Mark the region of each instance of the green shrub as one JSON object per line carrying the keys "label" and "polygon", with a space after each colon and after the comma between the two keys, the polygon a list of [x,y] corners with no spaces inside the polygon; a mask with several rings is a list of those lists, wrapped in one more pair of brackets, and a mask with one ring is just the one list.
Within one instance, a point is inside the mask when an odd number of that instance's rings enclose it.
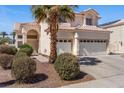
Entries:
{"label": "green shrub", "polygon": [[16,53],[15,58],[20,57],[26,56],[28,55],[24,52],[19,51],[18,53],[17,51],[17,55]]}
{"label": "green shrub", "polygon": [[24,44],[19,47],[20,48],[33,48],[28,44]]}
{"label": "green shrub", "polygon": [[4,45],[0,45],[0,53],[10,54],[11,55],[15,55],[17,51],[17,48],[13,46]]}
{"label": "green shrub", "polygon": [[5,37],[5,38],[0,39],[0,44],[10,43],[11,39],[9,37]]}
{"label": "green shrub", "polygon": [[12,68],[11,67],[11,65],[13,61],[13,57],[15,56],[12,55],[4,54],[0,54],[0,66],[4,69]]}
{"label": "green shrub", "polygon": [[14,46],[10,46],[11,53],[9,54],[15,55],[17,52],[17,48]]}
{"label": "green shrub", "polygon": [[36,62],[34,60],[27,56],[23,56],[21,57],[22,56],[16,58],[16,56],[13,61],[11,71],[12,77],[14,77],[16,79],[17,83],[25,83],[25,81],[33,75],[34,75],[34,74],[36,70]]}
{"label": "green shrub", "polygon": [[60,78],[66,80],[70,80],[74,78],[78,75],[79,75],[80,71],[79,65],[78,62],[77,57],[69,53],[62,53],[64,54],[60,54],[57,58],[54,64],[55,69],[59,74]]}
{"label": "green shrub", "polygon": [[22,48],[18,51],[20,52],[24,52],[29,56],[31,56],[32,52],[33,51],[29,48]]}
{"label": "green shrub", "polygon": [[24,52],[29,56],[33,53],[33,49],[30,45],[26,44],[23,44],[25,45],[20,46],[20,50],[18,51],[23,52]]}

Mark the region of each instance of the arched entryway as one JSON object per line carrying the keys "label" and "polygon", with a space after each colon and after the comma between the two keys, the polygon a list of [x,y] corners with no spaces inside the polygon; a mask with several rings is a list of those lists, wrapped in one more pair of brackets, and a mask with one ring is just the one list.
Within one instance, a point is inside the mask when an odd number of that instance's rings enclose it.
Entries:
{"label": "arched entryway", "polygon": [[38,46],[39,42],[39,36],[37,31],[35,30],[31,30],[27,32],[27,44],[31,45],[36,52],[38,52],[38,48],[39,44]]}

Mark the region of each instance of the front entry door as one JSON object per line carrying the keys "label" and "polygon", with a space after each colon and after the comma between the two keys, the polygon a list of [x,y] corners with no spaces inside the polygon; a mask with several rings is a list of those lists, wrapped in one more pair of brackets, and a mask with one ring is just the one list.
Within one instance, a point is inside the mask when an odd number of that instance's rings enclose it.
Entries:
{"label": "front entry door", "polygon": [[38,44],[39,40],[38,37],[39,39],[38,34],[35,30],[32,30],[28,32],[27,35],[27,44],[31,45],[34,50],[34,52],[38,52],[38,46],[39,42]]}

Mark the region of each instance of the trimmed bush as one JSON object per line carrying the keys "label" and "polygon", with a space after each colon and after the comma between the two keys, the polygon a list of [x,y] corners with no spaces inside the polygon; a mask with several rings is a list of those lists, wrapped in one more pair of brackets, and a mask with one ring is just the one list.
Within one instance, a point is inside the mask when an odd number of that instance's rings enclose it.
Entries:
{"label": "trimmed bush", "polygon": [[32,50],[28,48],[22,48],[18,51],[20,52],[24,52],[25,53],[29,56],[31,56],[32,52]]}
{"label": "trimmed bush", "polygon": [[13,57],[15,56],[12,55],[4,54],[0,54],[0,66],[4,69],[12,68],[11,67],[11,65],[13,61]]}
{"label": "trimmed bush", "polygon": [[11,53],[9,54],[15,55],[17,52],[17,48],[14,46],[10,46]]}
{"label": "trimmed bush", "polygon": [[33,54],[33,49],[30,45],[26,44],[25,44],[21,46],[19,52],[24,52],[29,56],[31,56],[32,52]]}
{"label": "trimmed bush", "polygon": [[14,58],[12,65],[11,71],[12,77],[14,77],[15,78],[17,83],[25,83],[27,79],[31,77],[33,74],[34,76],[34,74],[36,70],[36,62],[34,60],[27,56],[21,56],[23,57],[19,56],[21,57]]}
{"label": "trimmed bush", "polygon": [[61,79],[68,80],[74,79],[75,77],[79,75],[80,71],[79,65],[78,62],[77,57],[69,53],[62,53],[64,54],[60,54],[57,58],[54,64],[55,69],[58,73]]}
{"label": "trimmed bush", "polygon": [[20,57],[26,56],[28,55],[24,52],[20,52],[22,51],[18,52],[17,53],[15,56],[15,58]]}
{"label": "trimmed bush", "polygon": [[4,45],[0,45],[0,53],[8,54],[13,55],[15,55],[17,51],[17,48],[13,46]]}
{"label": "trimmed bush", "polygon": [[28,44],[24,44],[19,47],[20,48],[33,48]]}

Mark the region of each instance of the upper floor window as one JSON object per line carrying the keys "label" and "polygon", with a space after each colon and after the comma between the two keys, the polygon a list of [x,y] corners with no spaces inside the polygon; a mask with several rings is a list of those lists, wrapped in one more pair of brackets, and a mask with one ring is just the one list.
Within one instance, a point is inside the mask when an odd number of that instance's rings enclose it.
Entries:
{"label": "upper floor window", "polygon": [[18,39],[22,39],[22,35],[18,35]]}
{"label": "upper floor window", "polygon": [[63,23],[67,23],[67,20],[62,16],[60,16],[59,19],[60,22]]}
{"label": "upper floor window", "polygon": [[92,25],[92,19],[90,18],[86,18],[86,25]]}

